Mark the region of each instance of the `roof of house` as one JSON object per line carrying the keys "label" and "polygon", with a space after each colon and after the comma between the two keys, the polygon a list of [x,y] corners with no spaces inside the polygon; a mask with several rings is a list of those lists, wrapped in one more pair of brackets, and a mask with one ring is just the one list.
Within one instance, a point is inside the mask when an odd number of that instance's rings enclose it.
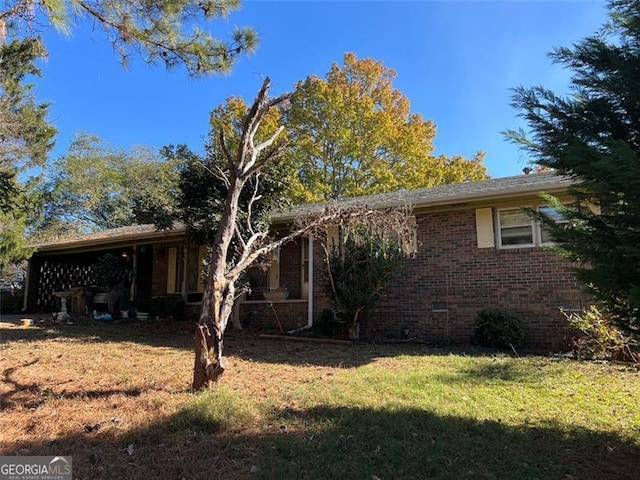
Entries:
{"label": "roof of house", "polygon": [[159,230],[152,224],[143,224],[109,229],[102,231],[85,234],[81,234],[43,242],[33,246],[38,251],[47,251],[63,249],[79,248],[89,246],[106,246],[128,242],[134,243],[138,241],[165,239],[182,235],[185,230],[184,225],[178,223],[173,229],[167,230]]}
{"label": "roof of house", "polygon": [[[345,206],[360,204],[366,205],[371,208],[382,208],[397,207],[406,205],[417,208],[448,205],[466,202],[536,194],[540,192],[553,193],[565,190],[576,182],[569,177],[557,175],[553,172],[545,172],[490,179],[478,181],[455,183],[440,186],[398,191],[350,198],[342,200],[338,203]],[[325,203],[310,204],[298,206],[286,212],[274,215],[274,221],[279,222],[286,221],[307,214],[317,214],[330,203]]]}
{"label": "roof of house", "polygon": [[[576,182],[569,177],[560,176],[552,172],[545,172],[490,179],[479,181],[457,183],[433,187],[384,193],[345,199],[340,201],[340,205],[366,205],[371,208],[384,208],[409,205],[414,208],[448,205],[473,201],[504,198],[537,194],[541,192],[554,193],[565,190]],[[133,243],[146,240],[168,239],[182,235],[185,231],[184,225],[178,223],[173,229],[160,231],[152,224],[123,227],[51,241],[34,246],[37,251],[65,250],[90,246],[105,246],[127,242]],[[298,206],[285,212],[275,213],[272,218],[274,223],[285,223],[300,216],[319,213],[329,204],[325,202]]]}

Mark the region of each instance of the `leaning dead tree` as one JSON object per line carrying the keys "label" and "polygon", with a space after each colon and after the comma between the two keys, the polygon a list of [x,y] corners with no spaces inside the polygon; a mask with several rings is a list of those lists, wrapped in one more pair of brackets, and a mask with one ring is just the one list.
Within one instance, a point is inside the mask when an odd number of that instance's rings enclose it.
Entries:
{"label": "leaning dead tree", "polygon": [[[405,210],[372,209],[360,204],[352,204],[346,208],[333,203],[303,212],[292,224],[290,232],[280,238],[271,238],[268,225],[255,219],[252,213],[261,199],[260,191],[261,171],[266,165],[277,160],[285,144],[279,137],[284,127],[277,128],[273,134],[264,141],[256,143],[255,138],[261,122],[270,109],[282,107],[289,100],[289,93],[270,100],[267,94],[271,79],[267,78],[243,121],[239,139],[231,149],[223,128],[218,131],[217,142],[226,162],[225,168],[217,168],[210,172],[226,185],[226,196],[211,249],[208,275],[203,296],[201,313],[196,331],[193,388],[197,389],[217,383],[228,365],[223,353],[224,336],[239,290],[238,282],[243,272],[253,264],[269,255],[286,243],[303,236],[322,236],[327,225],[339,225],[345,227],[357,225],[367,225],[373,232],[393,231],[407,238],[414,234]],[[244,210],[239,209],[241,196],[249,193],[250,198]]]}

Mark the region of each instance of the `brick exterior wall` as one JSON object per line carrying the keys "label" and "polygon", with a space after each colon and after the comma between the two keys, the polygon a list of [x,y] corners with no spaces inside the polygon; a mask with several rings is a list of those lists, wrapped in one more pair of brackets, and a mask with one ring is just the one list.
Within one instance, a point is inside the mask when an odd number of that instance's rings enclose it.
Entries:
{"label": "brick exterior wall", "polygon": [[[569,264],[551,251],[540,247],[507,249],[489,248],[477,248],[475,209],[433,213],[417,216],[418,252],[415,258],[405,260],[399,274],[388,287],[378,307],[365,315],[361,328],[361,337],[370,340],[385,340],[406,338],[438,345],[468,345],[472,342],[475,314],[484,307],[498,307],[508,309],[521,316],[526,326],[526,347],[539,350],[561,350],[567,348],[566,321],[559,309],[589,305],[589,299],[571,273]],[[325,287],[325,269],[319,244],[314,250],[314,318],[318,319],[323,309],[331,306]]]}
{"label": "brick exterior wall", "polygon": [[289,298],[298,300],[301,296],[301,248],[299,242],[291,242],[286,244],[281,248],[280,255],[280,287],[286,287],[289,292]]}
{"label": "brick exterior wall", "polygon": [[[551,251],[540,247],[505,249],[477,247],[475,208],[417,214],[418,252],[415,258],[405,260],[399,275],[386,290],[378,307],[364,316],[361,331],[363,339],[379,340],[408,338],[433,344],[468,345],[472,340],[475,315],[484,307],[498,307],[512,310],[525,320],[528,348],[544,350],[559,350],[566,347],[566,322],[558,308],[586,306],[591,302],[570,272],[570,265]],[[306,325],[308,302],[300,299],[301,253],[299,242],[293,242],[282,248],[280,256],[280,283],[291,291],[289,300],[272,302],[284,330],[292,330]],[[240,321],[253,328],[278,328],[276,315],[268,302],[262,300],[240,303]],[[319,318],[323,309],[331,306],[326,289],[326,270],[321,243],[317,239],[314,243],[314,321]],[[167,247],[183,245],[179,241],[154,248],[151,291],[153,296],[166,294],[167,280]],[[36,255],[32,260],[29,290],[29,307],[37,309],[36,300],[38,272],[43,259]],[[189,312],[195,314],[199,307]]]}
{"label": "brick exterior wall", "polygon": [[287,300],[272,302],[273,310],[270,302],[262,301],[252,301],[239,303],[241,324],[245,327],[252,328],[275,330],[279,330],[278,318],[285,332],[305,326],[307,323],[307,313],[308,305],[306,300]]}
{"label": "brick exterior wall", "polygon": [[[558,308],[589,304],[589,300],[571,274],[570,265],[551,251],[539,247],[509,249],[477,248],[475,209],[441,212],[417,216],[419,249],[416,258],[406,260],[399,275],[386,290],[380,305],[366,316],[361,327],[361,336],[370,339],[408,338],[435,344],[468,345],[472,340],[475,314],[484,307],[498,307],[508,309],[520,315],[526,324],[527,348],[547,350],[560,350],[566,347],[565,331],[567,323]],[[316,254],[314,318],[318,318],[322,309],[329,305],[325,287],[324,269],[321,256]]]}

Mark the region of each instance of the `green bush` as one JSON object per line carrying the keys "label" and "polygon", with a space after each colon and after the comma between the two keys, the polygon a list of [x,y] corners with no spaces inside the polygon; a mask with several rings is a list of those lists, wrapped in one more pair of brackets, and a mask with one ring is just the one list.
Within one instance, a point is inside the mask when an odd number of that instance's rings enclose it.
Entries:
{"label": "green bush", "polygon": [[185,303],[180,294],[174,294],[172,295],[158,296],[151,299],[149,303],[149,313],[151,317],[157,316],[163,318],[172,317],[177,320],[185,320]]}
{"label": "green bush", "polygon": [[478,312],[475,321],[475,339],[478,344],[485,347],[505,349],[520,347],[524,343],[525,337],[524,325],[521,319],[511,312],[497,308],[487,308]]}
{"label": "green bush", "polygon": [[573,343],[575,353],[579,358],[596,359],[608,359],[623,360],[639,362],[630,338],[626,336],[612,324],[611,319],[592,304],[589,309],[578,312],[567,313],[563,312],[570,326],[579,332]]}
{"label": "green bush", "polygon": [[19,313],[23,306],[23,296],[22,292],[11,294],[13,293],[7,292],[0,292],[0,313],[6,314]]}
{"label": "green bush", "polygon": [[323,309],[318,320],[314,323],[314,327],[320,334],[329,336],[331,334],[332,326],[334,319],[335,313],[330,309]]}
{"label": "green bush", "polygon": [[401,246],[397,240],[377,236],[364,230],[360,231],[354,230],[344,241],[341,246],[328,253],[325,259],[328,263],[326,287],[335,308],[349,329],[349,337],[354,340],[359,337],[359,324],[361,317],[378,303],[386,286],[399,270],[403,257]]}

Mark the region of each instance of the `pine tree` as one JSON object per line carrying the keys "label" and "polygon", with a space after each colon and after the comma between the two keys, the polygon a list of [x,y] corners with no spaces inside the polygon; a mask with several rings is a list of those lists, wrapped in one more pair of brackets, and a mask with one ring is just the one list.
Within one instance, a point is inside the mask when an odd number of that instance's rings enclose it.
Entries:
{"label": "pine tree", "polygon": [[231,32],[229,40],[214,37],[206,28],[207,22],[225,17],[240,6],[240,0],[166,0],[150,1],[128,0],[57,0],[40,2],[32,0],[7,0],[0,12],[0,41],[15,36],[22,38],[37,38],[41,29],[49,24],[64,32],[72,30],[75,24],[86,17],[102,29],[124,64],[133,52],[149,63],[163,63],[167,68],[183,66],[191,76],[230,71],[235,59],[241,54],[253,50],[257,43],[257,36],[252,28],[236,28]]}
{"label": "pine tree", "polygon": [[[24,242],[25,204],[32,212],[35,200],[25,187],[25,179],[17,173],[29,172],[29,167],[43,166],[54,143],[55,128],[47,120],[48,104],[35,101],[29,78],[40,73],[36,66],[37,59],[47,55],[46,47],[41,40],[42,30],[51,26],[63,32],[70,32],[76,24],[87,19],[103,31],[123,65],[133,53],[149,63],[159,63],[171,68],[183,66],[191,77],[230,71],[237,56],[254,49],[257,43],[257,36],[251,28],[235,28],[226,39],[216,37],[206,29],[210,21],[226,17],[233,10],[239,7],[239,0],[168,0],[150,1],[128,0],[56,0],[46,1],[24,0],[6,0],[0,7],[0,214],[3,225],[0,229],[0,256],[11,261],[25,255]],[[142,204],[149,197],[140,197],[136,201]],[[142,209],[154,206],[141,204]]]}
{"label": "pine tree", "polygon": [[543,87],[517,88],[513,98],[513,105],[522,111],[521,115],[527,122],[531,132],[509,131],[508,135],[532,154],[537,165],[554,169],[577,180],[572,194],[576,201],[568,206],[562,206],[554,199],[548,198],[569,222],[555,224],[552,218],[538,215],[559,243],[559,250],[577,265],[576,274],[596,300],[605,306],[616,325],[631,334],[640,337],[640,0],[614,0],[609,3],[609,21],[595,34],[568,48],[559,48],[551,53],[552,60],[573,71],[570,96],[562,97]]}

